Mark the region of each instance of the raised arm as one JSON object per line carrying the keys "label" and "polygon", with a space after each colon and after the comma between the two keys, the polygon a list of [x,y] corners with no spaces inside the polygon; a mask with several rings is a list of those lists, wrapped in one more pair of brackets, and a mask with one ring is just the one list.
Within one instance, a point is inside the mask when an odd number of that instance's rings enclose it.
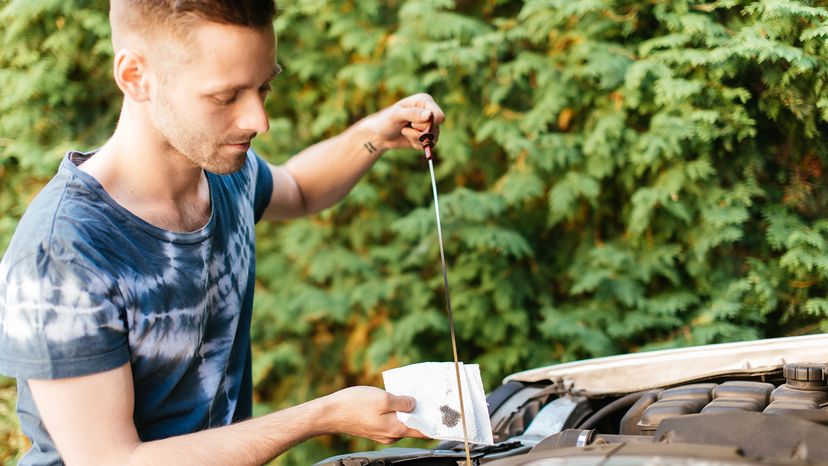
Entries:
{"label": "raised arm", "polygon": [[429,118],[433,116],[435,126],[444,121],[444,113],[428,94],[417,94],[401,100],[393,105],[358,122],[340,135],[313,145],[293,157],[283,165],[270,167],[273,175],[273,193],[264,217],[271,220],[291,218],[320,211],[336,203],[348,193],[360,178],[387,149],[410,147],[420,148],[419,133],[428,127]]}
{"label": "raised arm", "polygon": [[128,364],[113,370],[86,376],[65,379],[28,381],[36,406],[64,462],[69,465],[152,465],[156,464],[243,465],[257,465],[265,463],[290,447],[311,437],[327,433],[343,433],[362,436],[384,443],[391,443],[403,437],[423,437],[420,433],[405,426],[397,420],[394,411],[412,411],[415,401],[409,397],[394,396],[374,387],[354,387],[290,408],[236,424],[156,441],[141,442],[132,419],[134,398],[131,370]]}

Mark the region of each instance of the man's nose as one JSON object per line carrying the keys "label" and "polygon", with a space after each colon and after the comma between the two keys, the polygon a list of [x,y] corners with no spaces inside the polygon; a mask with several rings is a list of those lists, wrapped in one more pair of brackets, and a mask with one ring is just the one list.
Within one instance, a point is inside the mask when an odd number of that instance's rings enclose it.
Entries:
{"label": "man's nose", "polygon": [[241,109],[241,114],[237,122],[239,129],[246,131],[254,132],[260,134],[265,133],[269,128],[269,120],[264,105],[264,101],[257,95],[250,95],[245,101],[245,103]]}

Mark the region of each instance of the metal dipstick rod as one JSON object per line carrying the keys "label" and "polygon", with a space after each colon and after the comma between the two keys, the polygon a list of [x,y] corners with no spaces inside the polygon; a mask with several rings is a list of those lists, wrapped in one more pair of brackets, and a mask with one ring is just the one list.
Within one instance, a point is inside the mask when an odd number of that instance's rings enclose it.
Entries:
{"label": "metal dipstick rod", "polygon": [[453,316],[450,298],[448,278],[447,277],[447,268],[444,249],[437,188],[433,165],[433,157],[432,148],[434,145],[434,133],[432,132],[433,120],[433,114],[429,120],[429,126],[418,136],[422,146],[429,166],[435,209],[438,238],[444,284],[445,295],[455,370],[459,399],[465,451],[467,466],[472,466],[470,455],[470,449],[468,439],[468,433],[462,391],[459,361],[457,349]]}

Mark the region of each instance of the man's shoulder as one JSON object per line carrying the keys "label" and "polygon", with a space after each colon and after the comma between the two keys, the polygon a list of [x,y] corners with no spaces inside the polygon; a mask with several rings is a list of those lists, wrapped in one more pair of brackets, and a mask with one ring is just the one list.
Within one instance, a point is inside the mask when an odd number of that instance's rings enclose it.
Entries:
{"label": "man's shoulder", "polygon": [[256,222],[260,219],[263,211],[270,199],[272,190],[272,179],[267,162],[251,149],[247,154],[247,158],[241,169],[233,173],[223,175],[208,173],[211,185],[216,187],[219,195],[213,199],[219,209],[223,206],[229,207],[233,212],[251,211]]}
{"label": "man's shoulder", "polygon": [[104,203],[98,201],[95,191],[87,186],[62,164],[58,172],[33,199],[19,221],[5,254],[5,263],[10,264],[44,251],[58,255],[64,252],[67,244],[84,243],[98,236],[106,236],[101,228],[104,221],[112,214]]}

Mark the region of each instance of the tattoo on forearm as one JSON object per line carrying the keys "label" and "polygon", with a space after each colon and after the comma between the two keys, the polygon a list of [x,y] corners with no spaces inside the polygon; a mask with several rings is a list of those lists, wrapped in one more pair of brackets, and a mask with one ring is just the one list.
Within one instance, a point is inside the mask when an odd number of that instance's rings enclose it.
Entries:
{"label": "tattoo on forearm", "polygon": [[376,152],[377,150],[377,148],[373,145],[371,141],[366,141],[364,144],[364,146],[368,152],[372,154]]}

